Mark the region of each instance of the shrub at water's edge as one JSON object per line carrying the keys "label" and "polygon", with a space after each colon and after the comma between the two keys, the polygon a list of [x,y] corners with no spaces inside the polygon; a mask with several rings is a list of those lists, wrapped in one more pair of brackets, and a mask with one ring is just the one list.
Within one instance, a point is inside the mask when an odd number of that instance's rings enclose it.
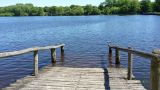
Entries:
{"label": "shrub at water's edge", "polygon": [[160,0],[156,0],[155,2],[151,2],[150,0],[140,0],[142,1],[134,0],[105,0],[105,2],[103,2],[98,6],[87,5],[85,6],[74,5],[68,6],[58,6],[44,7],[40,7],[34,6],[31,4],[18,4],[4,7],[0,7],[0,16],[72,16],[89,15],[125,15],[136,14],[153,15],[160,15]]}

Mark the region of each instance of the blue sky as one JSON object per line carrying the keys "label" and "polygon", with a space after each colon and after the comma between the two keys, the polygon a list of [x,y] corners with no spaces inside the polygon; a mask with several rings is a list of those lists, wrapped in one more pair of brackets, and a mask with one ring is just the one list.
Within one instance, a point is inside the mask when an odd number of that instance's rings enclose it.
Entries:
{"label": "blue sky", "polygon": [[70,6],[71,4],[82,5],[90,4],[94,5],[98,5],[102,2],[106,0],[0,0],[0,8],[2,6],[15,5],[17,3],[31,3],[35,5],[36,6],[54,6],[52,5],[59,6]]}

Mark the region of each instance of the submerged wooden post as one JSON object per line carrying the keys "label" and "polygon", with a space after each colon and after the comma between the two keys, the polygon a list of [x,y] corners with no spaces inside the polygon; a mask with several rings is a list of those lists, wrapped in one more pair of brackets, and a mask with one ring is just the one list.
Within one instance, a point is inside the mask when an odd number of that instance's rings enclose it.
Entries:
{"label": "submerged wooden post", "polygon": [[[130,50],[129,52],[128,50],[128,72],[127,79],[130,80],[132,79],[132,61],[133,55]],[[132,48],[130,47],[127,49],[132,50]]]}
{"label": "submerged wooden post", "polygon": [[61,46],[61,60],[63,66],[64,63],[64,46]]}
{"label": "submerged wooden post", "polygon": [[64,56],[64,46],[61,46],[61,56]]}
{"label": "submerged wooden post", "polygon": [[112,60],[112,49],[113,48],[109,47],[109,60]]}
{"label": "submerged wooden post", "polygon": [[[160,90],[160,58],[153,58],[151,61],[151,70],[150,74],[151,72],[150,76],[151,82],[150,83],[151,85],[150,90]],[[160,55],[160,50],[154,50],[153,53],[159,55]]]}
{"label": "submerged wooden post", "polygon": [[52,64],[56,63],[56,50],[57,49],[53,48],[51,50],[51,60]]}
{"label": "submerged wooden post", "polygon": [[116,63],[116,64],[120,64],[120,52],[118,48],[118,46],[115,50],[115,55],[116,53],[115,57],[116,61],[115,59]]}
{"label": "submerged wooden post", "polygon": [[34,75],[37,76],[38,74],[38,50],[34,51]]}

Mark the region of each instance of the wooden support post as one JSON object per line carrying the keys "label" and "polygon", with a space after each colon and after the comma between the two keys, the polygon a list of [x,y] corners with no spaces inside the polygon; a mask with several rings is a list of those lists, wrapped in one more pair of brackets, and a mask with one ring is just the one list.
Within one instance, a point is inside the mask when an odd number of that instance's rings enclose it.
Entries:
{"label": "wooden support post", "polygon": [[61,46],[61,56],[64,56],[64,46]]}
{"label": "wooden support post", "polygon": [[116,64],[120,64],[120,53],[118,48],[117,47],[115,53],[116,55],[115,54],[116,58],[115,56],[116,61],[115,59],[116,63]]}
{"label": "wooden support post", "polygon": [[[132,78],[132,64],[133,60],[132,62],[133,54],[132,55],[131,51],[128,51],[128,75],[127,76],[128,80],[131,80]],[[132,50],[132,48],[130,47],[127,49]]]}
{"label": "wooden support post", "polygon": [[38,50],[34,51],[34,75],[37,76],[38,74]]}
{"label": "wooden support post", "polygon": [[51,50],[51,60],[52,64],[56,63],[56,50],[57,49],[53,48]]}
{"label": "wooden support post", "polygon": [[63,66],[64,63],[64,46],[61,46],[61,60]]}
{"label": "wooden support post", "polygon": [[109,60],[112,60],[112,49],[113,48],[109,47]]}
{"label": "wooden support post", "polygon": [[[150,83],[151,87],[150,85],[150,90],[160,90],[160,58],[153,58],[151,61],[151,70],[150,74],[151,72],[150,76],[151,82]],[[160,55],[160,53],[159,52],[155,53],[157,52],[152,52],[155,54]]]}

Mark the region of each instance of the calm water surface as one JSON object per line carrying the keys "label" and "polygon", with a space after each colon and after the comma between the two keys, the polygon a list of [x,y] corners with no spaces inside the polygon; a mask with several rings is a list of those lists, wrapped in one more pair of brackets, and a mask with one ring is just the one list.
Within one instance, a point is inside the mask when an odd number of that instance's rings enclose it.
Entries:
{"label": "calm water surface", "polygon": [[[65,50],[65,62],[63,63],[60,62],[60,55],[58,55],[58,61],[56,65],[60,66],[73,67],[99,67],[104,68],[108,66],[108,61],[107,57],[108,49],[106,45],[107,41],[110,41],[116,44],[126,47],[130,46],[140,50],[143,50],[149,52],[156,48],[160,48],[160,16],[142,16],[137,15],[133,16],[87,16],[55,17],[0,17],[0,52],[2,52],[22,49],[35,46],[40,46],[53,45],[59,43],[66,43]],[[33,71],[33,52],[28,54],[2,59],[0,61],[0,88],[5,87],[11,83],[16,81],[16,79],[22,78],[27,75],[31,75]],[[150,68],[150,60],[146,59],[140,57],[134,56],[134,74],[136,78],[141,80],[144,85],[148,88]],[[39,61],[40,68],[46,65],[50,64],[50,55],[49,51],[39,52],[40,62]],[[126,53],[121,53],[121,58],[123,67],[127,67],[127,57]],[[57,50],[57,54],[59,54],[60,50]]]}

